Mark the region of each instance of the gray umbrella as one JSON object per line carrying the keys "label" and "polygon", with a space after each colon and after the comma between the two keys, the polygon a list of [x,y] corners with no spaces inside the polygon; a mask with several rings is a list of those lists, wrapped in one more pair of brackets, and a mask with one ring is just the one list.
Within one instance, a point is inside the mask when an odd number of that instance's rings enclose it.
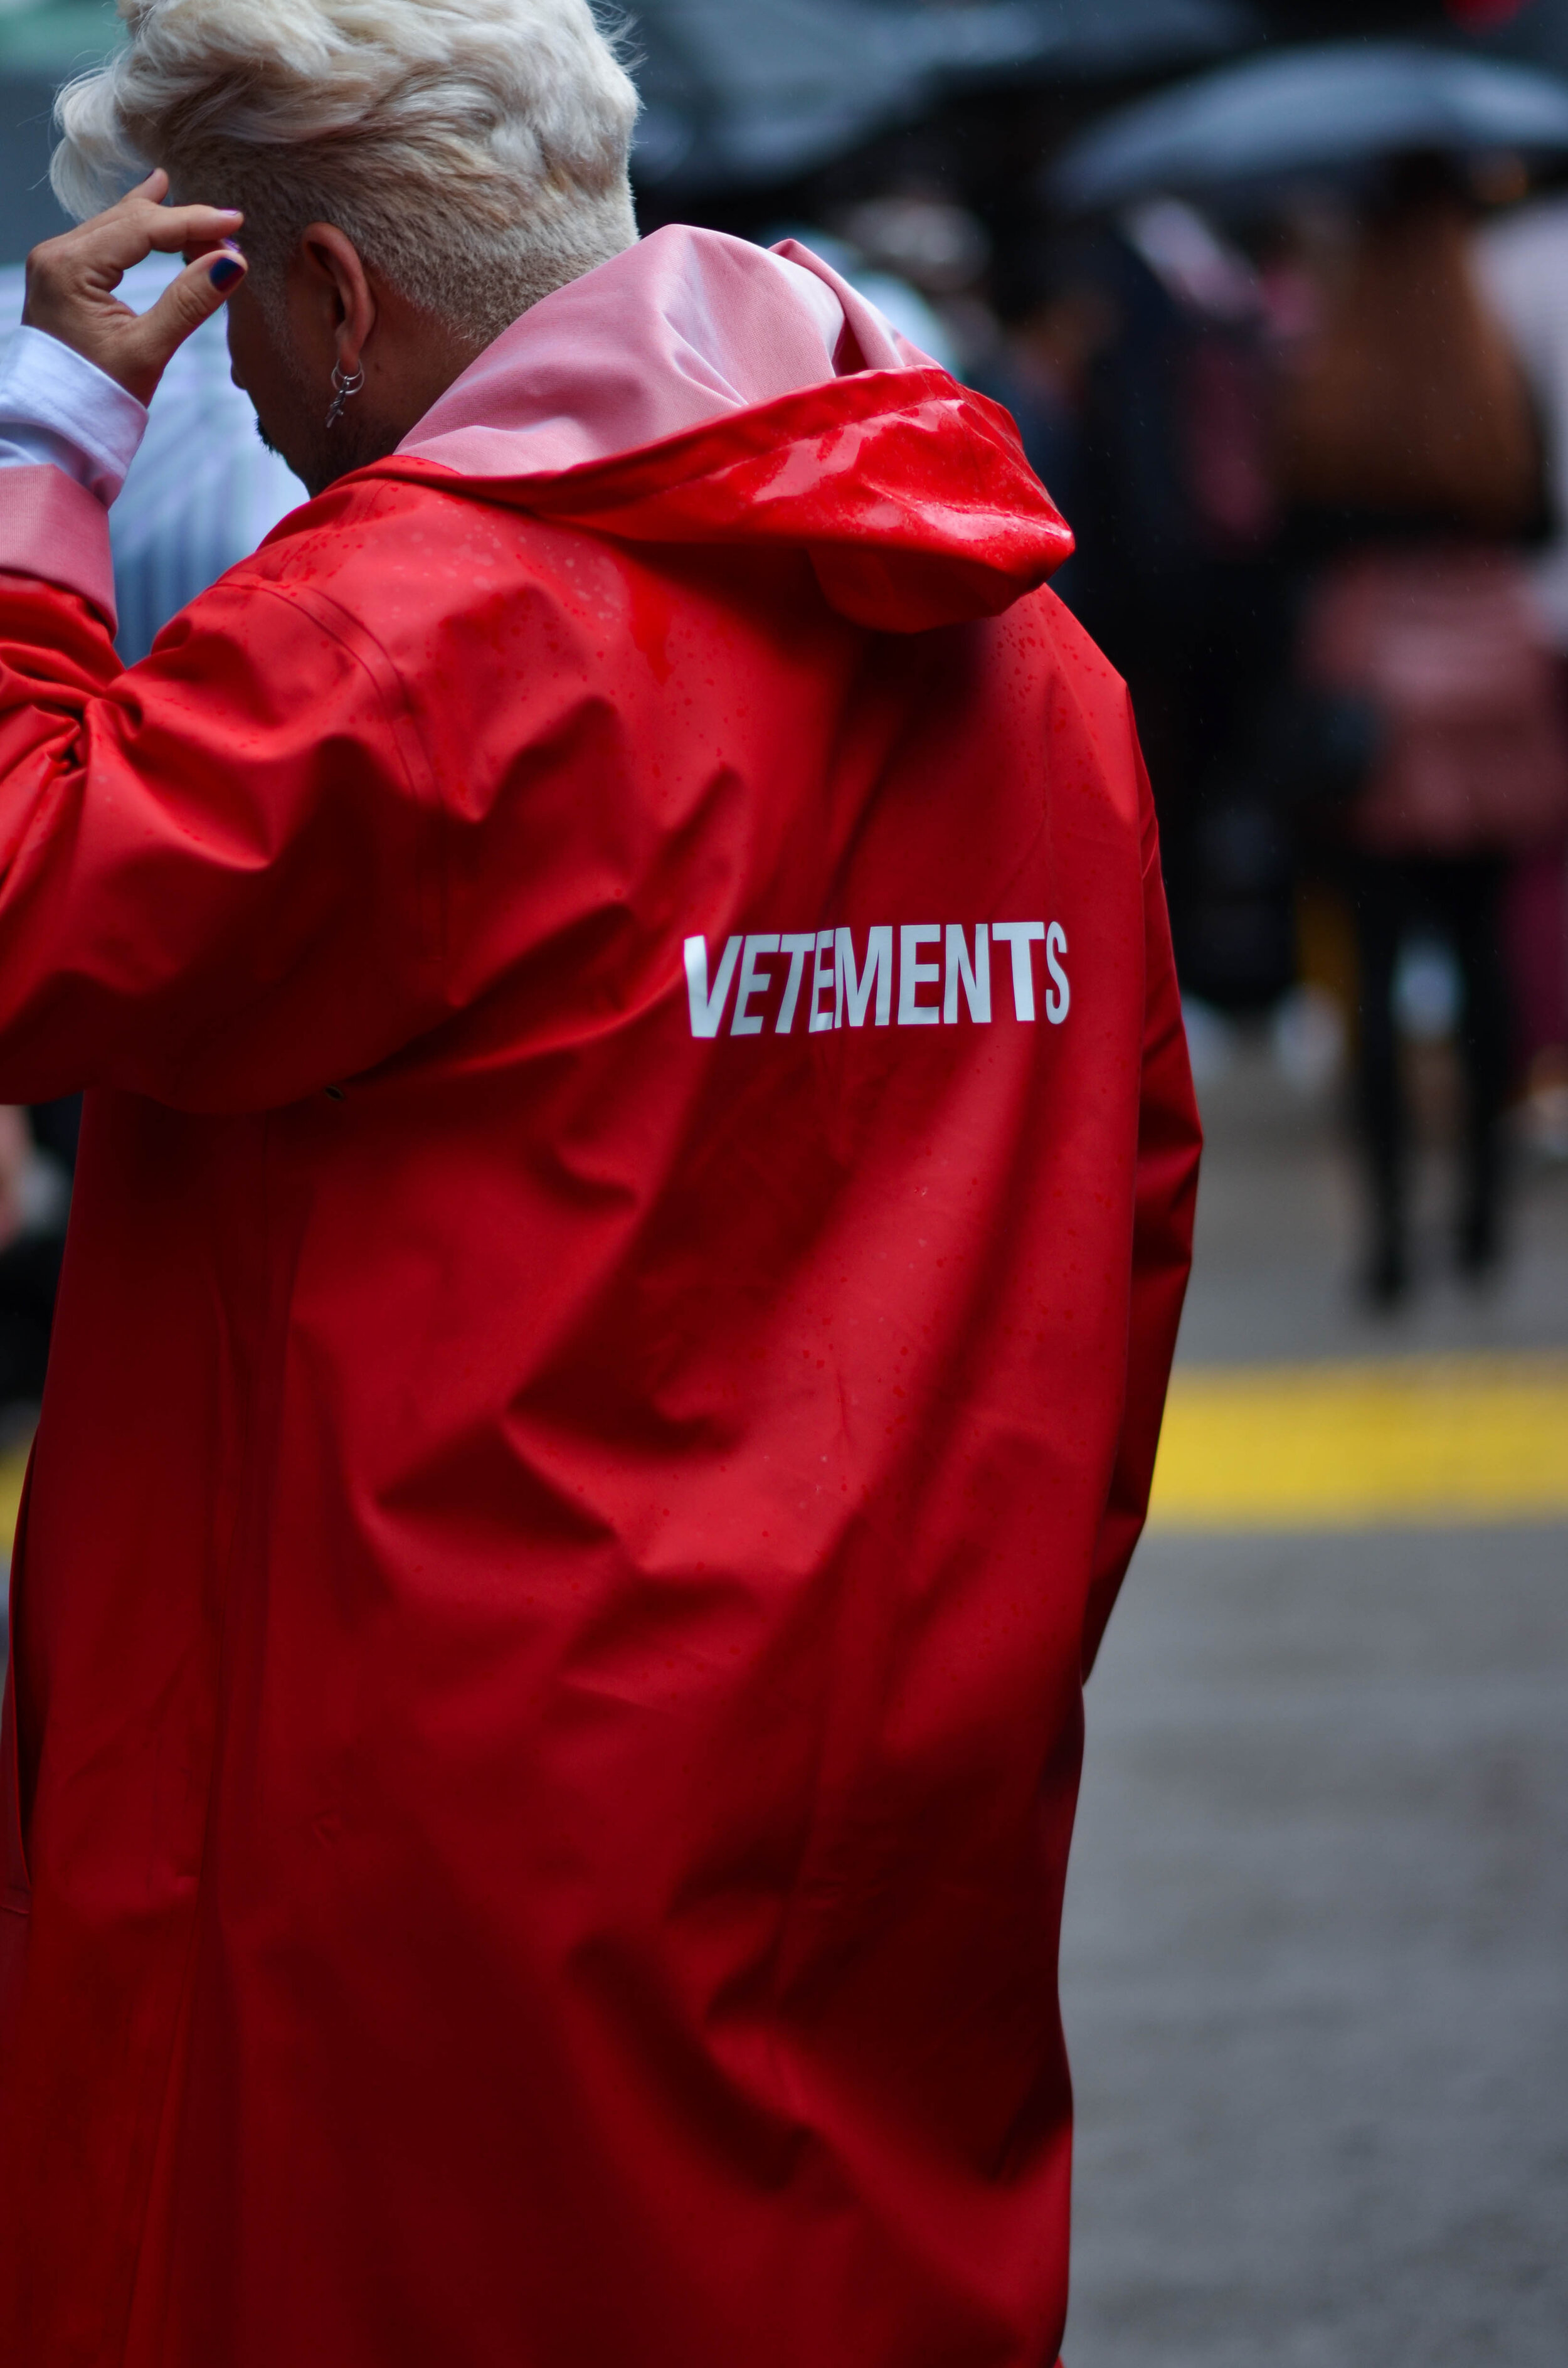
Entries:
{"label": "gray umbrella", "polygon": [[1333,44],[1267,54],[1204,75],[1113,114],[1067,148],[1050,178],[1056,200],[1075,211],[1114,206],[1157,193],[1188,191],[1342,167],[1401,151],[1568,150],[1568,84],[1539,70],[1446,50],[1392,42]]}
{"label": "gray umbrella", "polygon": [[977,0],[977,5],[946,6],[898,0],[626,0],[637,77],[646,105],[634,161],[640,181],[686,188],[778,182],[812,169],[888,125],[913,118],[950,88],[1018,78],[1063,79],[1107,72],[1153,70],[1233,49],[1256,30],[1256,19],[1241,0]]}

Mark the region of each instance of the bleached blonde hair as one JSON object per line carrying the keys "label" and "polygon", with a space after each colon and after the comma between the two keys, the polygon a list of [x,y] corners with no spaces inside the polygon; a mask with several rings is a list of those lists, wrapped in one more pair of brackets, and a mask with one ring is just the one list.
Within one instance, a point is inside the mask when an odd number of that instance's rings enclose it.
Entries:
{"label": "bleached blonde hair", "polygon": [[281,269],[306,224],[320,219],[341,228],[368,261],[421,309],[486,344],[531,303],[631,245],[637,236],[627,168],[638,96],[586,0],[119,0],[129,39],[104,66],[65,85],[55,105],[62,138],[51,159],[51,182],[65,210],[81,218],[111,202],[155,164],[169,171],[176,198],[244,208],[242,241],[263,301],[281,290]]}

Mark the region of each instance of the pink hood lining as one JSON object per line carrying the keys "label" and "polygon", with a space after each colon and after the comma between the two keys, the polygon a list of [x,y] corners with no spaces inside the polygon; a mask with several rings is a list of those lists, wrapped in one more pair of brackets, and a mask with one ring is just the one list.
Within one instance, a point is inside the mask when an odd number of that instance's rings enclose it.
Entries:
{"label": "pink hood lining", "polygon": [[1009,416],[920,354],[827,266],[794,242],[771,252],[712,231],[673,224],[543,301],[501,336],[439,399],[395,454],[363,472],[498,503],[627,542],[792,547],[808,559],[830,604],[854,623],[908,633],[997,614],[1044,582],[1072,549],[1072,535],[1028,465]]}
{"label": "pink hood lining", "polygon": [[656,444],[733,413],[749,410],[853,373],[935,368],[829,267],[793,240],[769,251],[722,233],[677,224],[667,226],[534,306],[491,345],[437,402],[399,448],[400,454],[491,480],[558,473]]}

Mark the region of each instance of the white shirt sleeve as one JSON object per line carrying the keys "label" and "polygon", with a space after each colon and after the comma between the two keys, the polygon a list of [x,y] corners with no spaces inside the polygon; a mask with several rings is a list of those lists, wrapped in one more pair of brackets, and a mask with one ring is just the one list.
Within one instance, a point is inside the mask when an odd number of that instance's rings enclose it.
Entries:
{"label": "white shirt sleeve", "polygon": [[0,468],[50,463],[61,469],[108,506],[114,501],[141,444],[149,419],[146,407],[85,358],[47,333],[26,325],[16,333],[0,355]]}

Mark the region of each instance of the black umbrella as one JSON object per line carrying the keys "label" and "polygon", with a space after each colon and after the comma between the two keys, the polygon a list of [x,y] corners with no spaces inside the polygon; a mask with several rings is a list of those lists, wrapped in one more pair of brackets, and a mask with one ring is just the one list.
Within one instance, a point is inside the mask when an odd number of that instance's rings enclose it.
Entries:
{"label": "black umbrella", "polygon": [[809,171],[889,125],[917,116],[948,89],[1025,76],[1040,79],[1154,69],[1234,48],[1256,28],[1256,19],[1240,0],[982,0],[971,6],[897,5],[897,0],[628,0],[635,68],[645,107],[634,163],[640,181],[688,188],[778,182]]}
{"label": "black umbrella", "polygon": [[1343,167],[1403,150],[1568,152],[1568,84],[1533,68],[1412,43],[1322,45],[1260,56],[1197,78],[1113,114],[1068,148],[1050,176],[1056,200],[1077,211],[1118,205],[1156,193],[1187,191]]}

